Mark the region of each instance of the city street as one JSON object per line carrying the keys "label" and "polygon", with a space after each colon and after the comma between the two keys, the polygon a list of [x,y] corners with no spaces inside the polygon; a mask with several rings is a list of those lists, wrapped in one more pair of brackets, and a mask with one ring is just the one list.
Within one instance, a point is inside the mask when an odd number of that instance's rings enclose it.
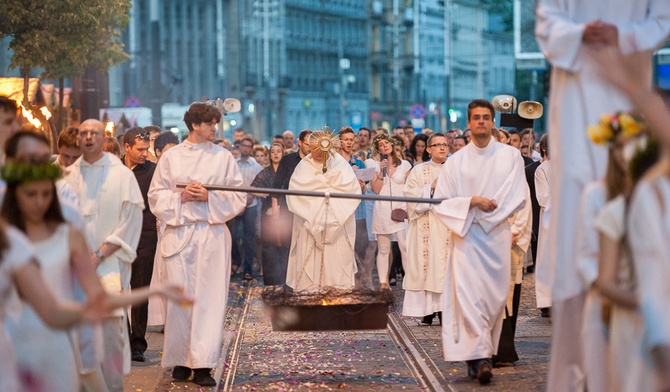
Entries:
{"label": "city street", "polygon": [[[422,325],[418,319],[401,317],[395,312],[401,307],[403,290],[399,286],[393,287],[397,302],[389,316],[389,326],[386,330],[317,332],[272,332],[270,320],[265,313],[260,295],[263,289],[258,279],[249,286],[238,274],[231,282],[229,305],[221,361],[215,375],[220,384],[210,390],[262,391],[350,390],[354,391],[377,390],[426,390],[467,391],[488,390],[505,391],[510,390],[539,391],[545,389],[548,368],[551,326],[549,320],[541,317],[534,304],[533,274],[525,274],[517,329],[516,344],[520,359],[514,366],[510,365],[494,369],[494,378],[489,386],[482,386],[468,378],[465,364],[445,362],[442,358],[441,329],[436,319],[432,326]],[[126,379],[125,391],[183,391],[208,390],[189,382],[172,382],[170,370],[160,367],[160,359],[163,335],[155,328],[150,328],[146,363],[133,362],[132,372]]]}

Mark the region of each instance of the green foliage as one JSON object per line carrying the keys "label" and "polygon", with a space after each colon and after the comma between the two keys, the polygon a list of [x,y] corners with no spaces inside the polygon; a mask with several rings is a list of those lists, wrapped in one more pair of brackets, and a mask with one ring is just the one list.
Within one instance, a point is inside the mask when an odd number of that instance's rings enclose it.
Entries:
{"label": "green foliage", "polygon": [[26,70],[30,68],[41,67],[46,70],[42,76],[51,79],[82,75],[86,67],[92,66],[102,71],[127,59],[120,37],[122,31],[128,23],[128,12],[131,6],[130,0],[3,0],[3,18],[0,18],[0,38],[7,36],[13,37],[9,47],[13,52],[10,66]]}

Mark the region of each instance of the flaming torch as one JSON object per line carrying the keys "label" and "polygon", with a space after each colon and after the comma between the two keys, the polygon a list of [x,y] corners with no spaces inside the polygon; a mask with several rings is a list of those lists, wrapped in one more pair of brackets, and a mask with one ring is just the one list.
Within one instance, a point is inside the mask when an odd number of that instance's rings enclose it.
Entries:
{"label": "flaming torch", "polygon": [[107,121],[105,127],[105,136],[110,137],[114,136],[115,127],[115,123],[112,121]]}

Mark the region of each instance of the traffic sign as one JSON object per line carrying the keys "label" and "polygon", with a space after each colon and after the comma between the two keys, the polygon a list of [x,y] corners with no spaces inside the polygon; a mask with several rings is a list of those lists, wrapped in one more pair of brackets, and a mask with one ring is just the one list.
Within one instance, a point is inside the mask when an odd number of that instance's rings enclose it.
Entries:
{"label": "traffic sign", "polygon": [[422,119],[426,117],[426,108],[421,104],[416,104],[412,105],[410,109],[410,117],[414,118],[415,119]]}
{"label": "traffic sign", "polygon": [[124,107],[127,108],[137,108],[141,107],[140,99],[134,96],[130,96],[132,97],[127,98],[124,104]]}

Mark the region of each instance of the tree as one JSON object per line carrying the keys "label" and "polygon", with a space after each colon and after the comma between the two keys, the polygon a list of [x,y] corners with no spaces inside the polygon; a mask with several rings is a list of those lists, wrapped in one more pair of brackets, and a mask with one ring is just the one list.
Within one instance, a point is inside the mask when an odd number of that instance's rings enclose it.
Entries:
{"label": "tree", "polygon": [[12,37],[9,47],[13,52],[10,66],[19,68],[26,81],[24,85],[24,106],[28,106],[27,82],[31,68],[41,67],[45,70],[41,77],[53,80],[58,80],[60,89],[59,97],[58,130],[62,124],[63,78],[82,75],[88,66],[104,72],[110,67],[126,60],[128,56],[124,52],[120,36],[128,21],[128,12],[131,6],[130,0],[4,0],[3,5],[5,12],[0,22],[0,39],[8,35]]}

